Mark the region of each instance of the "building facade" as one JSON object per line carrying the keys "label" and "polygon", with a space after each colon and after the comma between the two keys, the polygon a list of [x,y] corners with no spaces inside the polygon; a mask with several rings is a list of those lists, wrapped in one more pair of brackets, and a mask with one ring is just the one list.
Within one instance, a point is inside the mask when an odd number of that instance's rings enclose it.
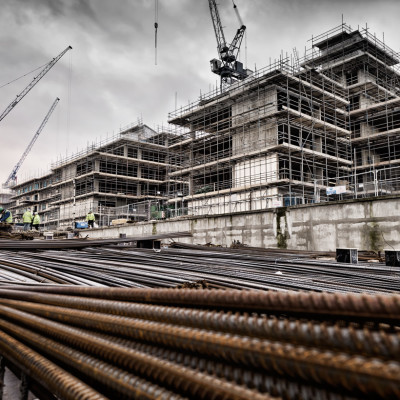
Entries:
{"label": "building facade", "polygon": [[[168,149],[168,141],[174,138],[167,133],[158,133],[142,123],[125,128],[116,136],[103,143],[92,145],[82,152],[53,164],[51,172],[46,175],[26,181],[15,186],[12,207],[16,218],[20,217],[27,208],[39,213],[44,226],[50,229],[59,226],[71,226],[76,221],[83,221],[88,211],[92,210],[100,221],[108,216],[109,209],[121,208],[134,203],[151,201],[160,203],[167,199],[167,193],[171,185],[169,174],[178,162],[177,158]],[[150,216],[143,209],[137,210],[132,207],[124,212],[124,217],[134,216],[139,219],[146,219]],[[114,213],[114,218],[120,217]],[[107,224],[111,219],[107,218]]]}
{"label": "building facade", "polygon": [[189,215],[209,215],[320,202],[332,199],[388,194],[398,192],[398,132],[399,78],[397,54],[365,29],[353,31],[348,25],[344,24],[312,39],[312,46],[300,60],[296,53],[290,58],[281,58],[265,69],[257,71],[250,77],[231,86],[228,91],[212,93],[185,107],[170,113],[169,122],[185,129],[181,139],[180,152],[185,155],[183,166],[170,175],[188,182],[185,200]]}

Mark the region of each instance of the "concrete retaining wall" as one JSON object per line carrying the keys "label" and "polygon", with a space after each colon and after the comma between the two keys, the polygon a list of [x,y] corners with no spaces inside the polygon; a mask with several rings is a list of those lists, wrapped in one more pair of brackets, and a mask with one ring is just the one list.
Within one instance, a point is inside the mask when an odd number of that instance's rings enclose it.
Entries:
{"label": "concrete retaining wall", "polygon": [[177,240],[188,243],[203,244],[210,242],[224,246],[230,246],[234,240],[238,240],[242,243],[252,246],[318,251],[333,251],[338,247],[353,247],[362,250],[373,250],[378,251],[387,248],[400,249],[400,196],[392,196],[383,198],[365,199],[297,206],[259,211],[207,217],[184,217],[180,219],[131,224],[101,229],[87,230],[83,233],[92,238],[118,238],[120,233],[125,233],[129,236],[160,234],[189,231],[193,234],[193,238],[182,238]]}

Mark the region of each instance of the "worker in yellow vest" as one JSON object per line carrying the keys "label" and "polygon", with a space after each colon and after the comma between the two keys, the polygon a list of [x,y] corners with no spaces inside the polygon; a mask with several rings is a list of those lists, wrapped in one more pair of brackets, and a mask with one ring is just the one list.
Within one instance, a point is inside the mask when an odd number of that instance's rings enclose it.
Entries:
{"label": "worker in yellow vest", "polygon": [[11,224],[13,223],[12,215],[11,211],[7,210],[2,207],[0,207],[0,223],[2,223],[6,225],[5,231],[11,232],[12,228]]}
{"label": "worker in yellow vest", "polygon": [[30,230],[31,226],[31,225],[33,218],[31,211],[28,208],[24,213],[22,219],[23,217],[23,221],[24,225],[23,230],[26,231]]}
{"label": "worker in yellow vest", "polygon": [[88,228],[94,228],[95,216],[92,211],[89,211],[89,212],[86,217],[86,221],[88,222]]}
{"label": "worker in yellow vest", "polygon": [[39,230],[39,226],[41,221],[40,218],[40,216],[36,213],[38,212],[35,212],[33,217],[32,224],[33,228],[36,228],[34,229]]}

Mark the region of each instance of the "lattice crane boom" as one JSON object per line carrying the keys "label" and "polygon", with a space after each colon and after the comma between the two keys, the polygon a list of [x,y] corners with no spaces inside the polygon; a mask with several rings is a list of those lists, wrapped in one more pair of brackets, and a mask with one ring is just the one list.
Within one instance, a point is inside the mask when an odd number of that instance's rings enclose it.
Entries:
{"label": "lattice crane boom", "polygon": [[54,65],[62,58],[64,54],[73,47],[69,46],[64,50],[58,56],[52,59],[33,79],[16,97],[7,107],[0,116],[0,121],[5,118],[8,114],[22,99],[39,81],[43,76],[47,74]]}
{"label": "lattice crane boom", "polygon": [[217,46],[219,55],[219,59],[213,59],[210,61],[212,72],[213,72],[221,76],[221,90],[224,85],[228,85],[237,80],[245,79],[252,71],[243,68],[243,64],[237,60],[238,55],[246,27],[243,23],[234,1],[233,3],[235,11],[241,26],[237,31],[233,40],[229,45],[226,41],[216,1],[217,0],[209,0],[209,5],[211,17],[217,42]]}
{"label": "lattice crane boom", "polygon": [[217,42],[217,48],[220,55],[224,48],[227,48],[226,42],[220,17],[219,14],[218,8],[215,0],[209,0],[209,6],[213,25]]}
{"label": "lattice crane boom", "polygon": [[56,98],[41,124],[20,159],[11,172],[3,186],[4,187],[8,187],[11,181],[16,181],[16,174],[26,158],[43,129],[47,123],[50,117],[57,105],[60,99]]}

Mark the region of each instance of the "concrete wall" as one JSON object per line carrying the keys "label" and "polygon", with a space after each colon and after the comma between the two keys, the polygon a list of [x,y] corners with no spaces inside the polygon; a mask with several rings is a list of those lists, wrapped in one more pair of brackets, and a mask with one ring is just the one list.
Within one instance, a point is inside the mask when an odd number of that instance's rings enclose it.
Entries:
{"label": "concrete wall", "polygon": [[193,233],[193,237],[176,239],[180,241],[197,244],[213,243],[229,247],[234,239],[250,246],[281,248],[317,251],[333,251],[338,247],[353,247],[362,250],[380,250],[392,247],[396,249],[400,249],[400,196],[390,196],[383,198],[354,200],[306,205],[253,212],[248,212],[209,217],[185,217],[181,219],[134,224],[95,230],[85,231],[92,238],[113,238],[118,237],[120,233],[125,233],[129,236],[160,234],[175,232],[189,231]]}
{"label": "concrete wall", "polygon": [[216,216],[222,214],[232,214],[232,215],[245,212],[249,212],[257,210],[263,210],[279,206],[282,206],[282,195],[279,195],[279,190],[277,187],[273,187],[262,190],[249,190],[250,186],[243,185],[241,189],[244,189],[235,193],[229,193],[211,197],[206,200],[205,199],[191,200],[187,202],[188,215],[193,216]]}
{"label": "concrete wall", "polygon": [[260,88],[251,95],[240,98],[232,106],[232,127],[237,127],[254,120],[258,121],[263,117],[274,114],[277,109],[277,91],[275,86],[264,88]]}

